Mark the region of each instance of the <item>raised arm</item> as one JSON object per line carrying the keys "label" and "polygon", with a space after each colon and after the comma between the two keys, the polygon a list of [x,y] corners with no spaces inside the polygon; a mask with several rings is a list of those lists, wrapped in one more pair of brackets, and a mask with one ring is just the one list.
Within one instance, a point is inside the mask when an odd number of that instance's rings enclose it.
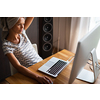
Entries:
{"label": "raised arm", "polygon": [[27,17],[25,21],[24,29],[27,30],[27,29],[30,25],[32,22],[34,18],[35,17]]}

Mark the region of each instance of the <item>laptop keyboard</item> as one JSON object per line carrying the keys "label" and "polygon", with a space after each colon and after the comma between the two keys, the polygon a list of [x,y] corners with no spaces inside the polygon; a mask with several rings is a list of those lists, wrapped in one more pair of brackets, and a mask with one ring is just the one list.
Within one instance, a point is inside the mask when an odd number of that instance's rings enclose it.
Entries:
{"label": "laptop keyboard", "polygon": [[54,64],[51,68],[46,71],[49,73],[55,75],[68,63],[60,60],[58,62]]}

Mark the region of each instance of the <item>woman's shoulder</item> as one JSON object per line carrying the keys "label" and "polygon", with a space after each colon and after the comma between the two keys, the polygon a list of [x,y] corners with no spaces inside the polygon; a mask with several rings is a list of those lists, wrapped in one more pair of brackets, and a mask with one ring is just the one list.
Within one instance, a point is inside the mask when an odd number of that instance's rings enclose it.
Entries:
{"label": "woman's shoulder", "polygon": [[7,53],[14,53],[12,52],[16,49],[14,45],[12,45],[9,41],[5,40],[4,40],[2,44],[2,48],[5,56]]}
{"label": "woman's shoulder", "polygon": [[10,45],[9,41],[5,39],[4,39],[2,43],[3,47],[4,46]]}
{"label": "woman's shoulder", "polygon": [[14,48],[15,47],[14,44],[9,41],[5,39],[4,39],[2,43],[2,47],[12,48],[13,47]]}

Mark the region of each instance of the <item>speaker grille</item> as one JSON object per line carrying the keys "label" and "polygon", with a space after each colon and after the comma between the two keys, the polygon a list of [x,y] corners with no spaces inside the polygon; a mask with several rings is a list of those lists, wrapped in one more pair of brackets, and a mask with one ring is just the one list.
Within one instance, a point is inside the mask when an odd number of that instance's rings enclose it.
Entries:
{"label": "speaker grille", "polygon": [[44,17],[44,21],[47,22],[49,22],[53,19],[50,17]]}
{"label": "speaker grille", "polygon": [[39,17],[39,55],[44,59],[52,55],[53,40],[53,17]]}
{"label": "speaker grille", "polygon": [[47,51],[51,50],[52,46],[52,44],[50,43],[45,43],[43,46],[43,50],[46,51]]}
{"label": "speaker grille", "polygon": [[50,32],[52,29],[52,24],[48,23],[46,23],[43,27],[44,32]]}
{"label": "speaker grille", "polygon": [[43,37],[44,42],[48,42],[51,41],[52,37],[53,36],[49,33],[46,33]]}

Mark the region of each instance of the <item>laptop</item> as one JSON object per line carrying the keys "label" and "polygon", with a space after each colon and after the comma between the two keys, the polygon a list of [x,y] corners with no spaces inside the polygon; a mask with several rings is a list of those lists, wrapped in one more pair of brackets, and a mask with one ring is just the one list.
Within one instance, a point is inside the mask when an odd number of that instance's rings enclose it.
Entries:
{"label": "laptop", "polygon": [[[62,60],[55,57],[53,57],[43,65],[38,69],[40,71],[54,77],[57,77],[60,72],[67,66],[68,66],[71,61],[72,61],[74,57],[72,55],[71,57],[66,61]],[[71,58],[70,62],[69,60]]]}

